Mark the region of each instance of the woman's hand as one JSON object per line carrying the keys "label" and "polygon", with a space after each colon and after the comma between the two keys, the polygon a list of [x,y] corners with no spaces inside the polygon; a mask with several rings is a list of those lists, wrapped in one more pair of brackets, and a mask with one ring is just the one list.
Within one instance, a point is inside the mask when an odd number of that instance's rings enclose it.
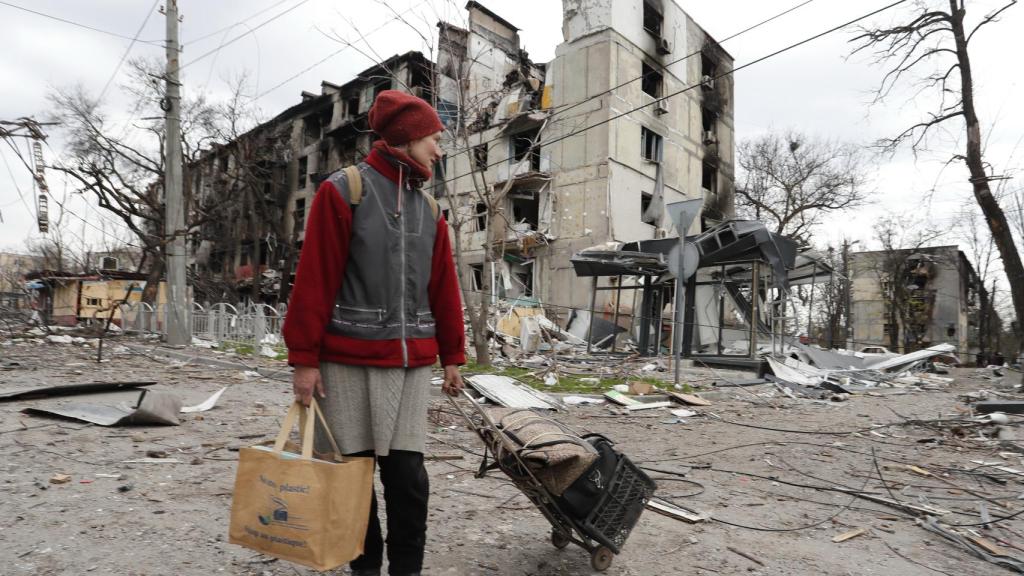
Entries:
{"label": "woman's hand", "polygon": [[305,406],[309,406],[314,392],[322,399],[326,396],[321,377],[320,368],[305,366],[296,366],[294,370],[293,379],[293,390],[295,394],[296,401]]}
{"label": "woman's hand", "polygon": [[442,391],[450,396],[458,396],[464,386],[462,378],[457,365],[448,365],[444,367],[444,380],[442,386]]}

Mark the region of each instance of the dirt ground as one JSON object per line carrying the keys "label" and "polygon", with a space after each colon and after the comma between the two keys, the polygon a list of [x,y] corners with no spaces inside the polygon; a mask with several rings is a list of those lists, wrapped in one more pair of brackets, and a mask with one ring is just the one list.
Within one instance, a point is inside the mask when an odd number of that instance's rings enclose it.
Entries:
{"label": "dirt ground", "polygon": [[[1021,469],[1021,452],[1011,439],[1000,442],[980,437],[984,429],[936,424],[906,424],[907,420],[943,420],[962,417],[963,394],[985,389],[1012,397],[1013,373],[1000,381],[974,369],[954,369],[955,383],[946,390],[882,389],[838,402],[788,398],[768,384],[749,388],[713,388],[711,384],[737,375],[693,369],[688,381],[714,403],[680,424],[664,409],[622,415],[609,405],[573,407],[556,418],[583,431],[601,432],[640,465],[676,474],[650,472],[659,484],[658,495],[713,518],[694,525],[646,511],[607,575],[915,575],[954,574],[959,576],[1010,573],[917,526],[911,514],[892,506],[808,486],[849,488],[906,504],[943,508],[946,523],[977,524],[982,496],[994,518],[1024,509],[1019,501],[1024,477],[971,463],[983,460]],[[151,342],[122,340],[108,343],[105,362],[96,364],[94,347],[7,340],[0,343],[0,389],[42,384],[106,381],[157,380],[156,389],[173,390],[190,405],[229,385],[213,411],[184,415],[182,425],[109,428],[21,413],[32,401],[0,402],[0,573],[14,575],[313,574],[312,570],[267,558],[225,541],[238,448],[272,438],[291,399],[287,368],[282,362],[247,357],[243,360],[201,349],[168,351]],[[428,446],[431,504],[425,575],[579,575],[592,573],[588,553],[574,545],[559,551],[549,543],[549,524],[499,472],[475,479],[482,444],[455,417],[437,390]],[[974,529],[979,537],[1015,556],[1024,556],[1023,516]],[[156,449],[176,462],[129,464]],[[861,527],[867,532],[837,544],[833,538]],[[48,483],[58,473],[72,476],[65,484]],[[241,361],[261,370],[257,373],[232,364]],[[771,432],[742,424],[789,430]],[[936,474],[925,477],[908,466]]]}

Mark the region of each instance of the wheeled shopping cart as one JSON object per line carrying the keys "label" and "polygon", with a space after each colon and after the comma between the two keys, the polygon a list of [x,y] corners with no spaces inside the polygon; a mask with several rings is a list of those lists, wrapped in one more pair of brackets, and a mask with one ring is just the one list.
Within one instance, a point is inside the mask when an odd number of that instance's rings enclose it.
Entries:
{"label": "wheeled shopping cart", "polygon": [[[456,398],[449,398],[460,413],[485,444],[486,449],[479,476],[494,468],[500,468],[540,511],[552,526],[551,543],[559,550],[573,543],[590,552],[592,568],[599,571],[606,570],[620,551],[656,488],[655,483],[625,456],[612,448],[612,441],[597,434],[579,436],[563,425],[551,419],[546,419],[566,432],[564,436],[588,443],[601,455],[600,467],[605,471],[597,470],[598,464],[587,473],[596,492],[583,506],[580,499],[573,500],[568,491],[560,496],[553,494],[538,477],[538,473],[523,456],[524,447],[515,441],[467,392],[462,391],[472,408],[467,410]],[[488,452],[493,458],[493,464],[487,465]]]}

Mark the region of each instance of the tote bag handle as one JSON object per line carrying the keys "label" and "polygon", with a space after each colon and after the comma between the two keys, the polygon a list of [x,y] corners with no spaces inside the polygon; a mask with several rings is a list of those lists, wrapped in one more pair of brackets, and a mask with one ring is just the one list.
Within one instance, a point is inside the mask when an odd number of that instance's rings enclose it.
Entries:
{"label": "tote bag handle", "polygon": [[[334,452],[340,456],[341,452],[325,419],[315,399],[312,397],[308,409],[297,401],[291,405],[276,439],[274,446],[274,452],[282,453],[292,429],[298,419],[301,436],[302,458],[312,458],[315,422],[319,419],[326,433],[329,441]],[[313,413],[313,418],[308,417],[309,412]]]}

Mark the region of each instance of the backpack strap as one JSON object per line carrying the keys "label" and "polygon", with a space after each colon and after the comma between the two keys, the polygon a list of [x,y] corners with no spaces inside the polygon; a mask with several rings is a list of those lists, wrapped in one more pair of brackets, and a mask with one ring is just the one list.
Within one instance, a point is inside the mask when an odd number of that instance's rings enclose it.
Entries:
{"label": "backpack strap", "polygon": [[361,173],[357,165],[352,165],[344,168],[344,173],[346,174],[349,192],[349,205],[356,206],[360,204],[362,197],[362,180]]}
{"label": "backpack strap", "polygon": [[[343,169],[347,180],[349,196],[349,204],[354,207],[359,205],[361,201],[363,191],[361,174],[358,165],[352,165]],[[420,188],[421,193],[430,206],[435,221],[439,218],[440,212],[440,208],[436,199],[431,194]]]}
{"label": "backpack strap", "polygon": [[433,197],[433,195],[420,188],[420,192],[427,201],[431,208],[431,209],[435,223],[438,220],[440,212],[440,208],[436,198]]}

